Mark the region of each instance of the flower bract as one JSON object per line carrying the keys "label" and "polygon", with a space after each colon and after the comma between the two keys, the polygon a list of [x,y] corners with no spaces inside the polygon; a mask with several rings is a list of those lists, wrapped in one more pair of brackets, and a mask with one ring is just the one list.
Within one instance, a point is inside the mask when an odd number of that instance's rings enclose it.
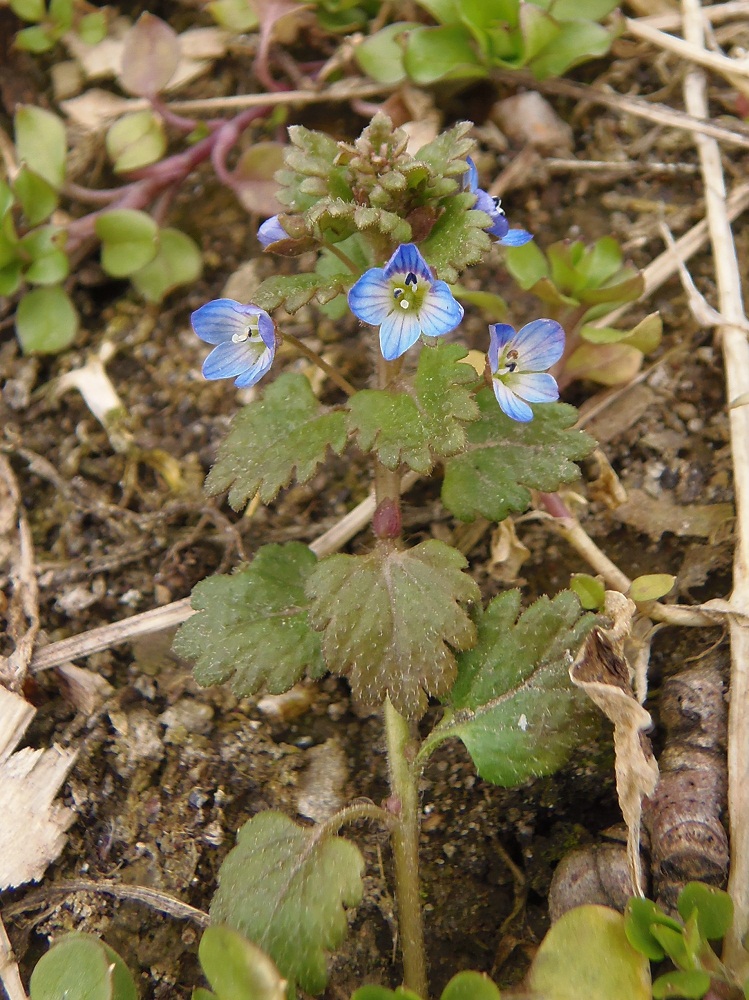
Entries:
{"label": "flower bract", "polygon": [[556,380],[546,370],[561,358],[564,350],[565,336],[561,324],[549,319],[540,319],[527,324],[517,333],[512,326],[505,324],[496,324],[489,327],[490,339],[488,358],[494,392],[500,407],[507,416],[516,421],[527,422],[533,419],[533,412],[528,403],[552,402],[558,399],[559,394]]}
{"label": "flower bract", "polygon": [[279,221],[277,214],[263,222],[258,229],[257,237],[264,249],[273,243],[288,239],[288,235]]}
{"label": "flower bract", "polygon": [[364,273],[348,292],[348,302],[352,311],[361,321],[380,327],[380,344],[383,357],[390,361],[399,357],[416,342],[421,334],[431,337],[442,336],[457,327],[463,316],[463,309],[451,293],[446,282],[434,278],[430,269],[415,244],[401,244],[383,268],[373,268]]}
{"label": "flower bract", "polygon": [[475,209],[485,212],[492,220],[491,225],[486,228],[486,232],[495,237],[500,244],[506,246],[521,246],[533,239],[533,235],[522,229],[510,229],[509,223],[501,206],[501,200],[493,197],[478,186],[478,171],[472,159],[467,157],[468,169],[463,177],[463,189],[476,194]]}
{"label": "flower bract", "polygon": [[215,346],[203,363],[202,373],[206,379],[235,378],[235,386],[247,387],[256,383],[269,369],[273,361],[276,347],[274,323],[268,313],[253,304],[245,305],[231,299],[221,298],[207,303],[191,314],[191,321],[194,331],[201,340]]}

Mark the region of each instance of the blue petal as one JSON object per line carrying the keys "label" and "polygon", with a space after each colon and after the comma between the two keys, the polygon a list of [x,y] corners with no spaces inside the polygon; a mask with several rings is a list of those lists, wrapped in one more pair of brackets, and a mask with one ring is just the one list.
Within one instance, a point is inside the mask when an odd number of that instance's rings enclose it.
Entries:
{"label": "blue petal", "polygon": [[516,247],[523,246],[535,238],[532,234],[522,229],[510,229],[499,241],[500,245]]}
{"label": "blue petal", "polygon": [[553,376],[547,373],[514,373],[504,377],[506,385],[512,392],[531,403],[553,402],[559,398],[558,386]]}
{"label": "blue petal", "polygon": [[508,324],[495,324],[489,326],[490,338],[490,343],[488,351],[488,358],[491,372],[495,372],[498,368],[499,364],[499,356],[509,342],[516,336],[516,332],[514,328]]}
{"label": "blue petal", "polygon": [[233,377],[240,375],[255,365],[260,353],[264,353],[268,350],[257,343],[248,340],[240,343],[227,342],[220,344],[213,349],[203,363],[202,372],[205,378],[211,380]]}
{"label": "blue petal", "polygon": [[530,407],[524,402],[503,383],[497,379],[492,379],[494,392],[500,407],[505,414],[512,419],[519,422],[528,422],[533,419],[533,413]]}
{"label": "blue petal", "polygon": [[279,221],[277,215],[266,220],[259,228],[257,234],[257,238],[264,248],[275,242],[288,239],[288,235]]}
{"label": "blue petal", "polygon": [[539,319],[528,324],[519,331],[513,345],[518,350],[518,371],[523,372],[538,372],[545,371],[560,359],[564,351],[565,339],[564,330],[558,322],[548,319]]}
{"label": "blue petal", "polygon": [[431,282],[433,280],[431,271],[415,244],[410,243],[399,246],[385,266],[384,273],[386,278],[414,273],[420,279]]}
{"label": "blue petal", "polygon": [[386,317],[380,328],[380,344],[382,354],[385,360],[392,361],[399,357],[413,345],[419,338],[421,331],[419,320],[415,313],[402,310],[398,310]]}
{"label": "blue petal", "polygon": [[260,356],[254,365],[235,379],[235,385],[240,388],[245,388],[251,386],[261,379],[271,366],[274,358],[274,351],[266,348]]}
{"label": "blue petal", "polygon": [[232,339],[233,334],[243,334],[247,327],[248,318],[262,314],[268,315],[254,306],[246,306],[234,300],[221,298],[207,303],[191,314],[191,321],[194,331],[200,339],[209,344],[219,344]]}
{"label": "blue petal", "polygon": [[478,171],[473,160],[470,156],[465,158],[469,167],[462,177],[462,190],[477,193],[478,189]]}
{"label": "blue petal", "polygon": [[428,336],[433,337],[444,335],[457,327],[464,315],[463,307],[459,304],[444,281],[436,281],[427,292],[417,316],[423,333]]}
{"label": "blue petal", "polygon": [[348,292],[348,304],[355,316],[364,322],[374,325],[379,325],[394,308],[395,304],[393,297],[391,283],[386,279],[384,268],[372,268],[363,274]]}

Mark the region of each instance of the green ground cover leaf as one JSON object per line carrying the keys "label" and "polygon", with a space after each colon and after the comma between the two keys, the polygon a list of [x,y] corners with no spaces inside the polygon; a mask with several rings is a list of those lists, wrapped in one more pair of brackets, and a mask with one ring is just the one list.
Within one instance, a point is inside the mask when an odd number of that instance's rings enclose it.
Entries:
{"label": "green ground cover leaf", "polygon": [[440,344],[435,347],[422,349],[411,392],[393,392],[385,390],[363,390],[350,397],[348,404],[348,429],[356,435],[359,446],[365,451],[374,450],[382,463],[388,468],[395,469],[402,463],[421,473],[429,472],[437,460],[461,451],[466,441],[465,425],[478,417],[478,408],[468,387],[476,381],[475,369],[459,360],[468,354],[462,346],[454,344]]}
{"label": "green ground cover leaf", "polygon": [[594,615],[582,614],[577,596],[566,590],[551,600],[544,596],[519,616],[521,593],[517,589],[500,594],[476,618],[478,637],[474,648],[458,656],[458,677],[449,696],[447,714],[426,741],[431,748],[448,738],[459,738],[466,746],[482,778],[510,788],[530,777],[551,773],[564,762],[572,748],[580,741],[582,721],[588,716],[589,704],[568,678],[569,665],[595,620]]}
{"label": "green ground cover leaf", "polygon": [[229,488],[229,502],[236,511],[258,492],[263,503],[269,503],[284,486],[288,485],[295,473],[298,483],[306,482],[325,458],[328,448],[340,455],[346,443],[345,415],[341,412],[327,411],[316,398],[306,377],[297,373],[284,373],[269,386],[263,398],[250,404],[239,411],[232,423],[229,433],[219,449],[218,458],[206,481],[206,489],[209,494],[215,494]]}
{"label": "green ground cover leaf", "polygon": [[326,832],[323,827],[302,828],[280,812],[266,811],[255,816],[239,830],[236,847],[228,854],[219,871],[219,886],[210,908],[211,921],[227,924],[245,935],[272,958],[282,975],[309,993],[321,992],[327,983],[326,952],[337,947],[344,940],[347,930],[345,907],[357,905],[363,893],[361,875],[364,863],[358,848],[351,842]]}
{"label": "green ground cover leaf", "polygon": [[335,276],[328,278],[316,273],[302,273],[294,275],[276,275],[266,279],[261,283],[253,297],[253,303],[266,311],[270,311],[282,305],[288,313],[293,314],[314,298],[323,304],[329,301],[345,289],[340,277]]}
{"label": "green ground cover leaf", "polygon": [[31,976],[30,985],[31,1000],[59,1000],[66,997],[74,997],[78,1000],[137,1000],[138,993],[129,970],[117,952],[93,935],[75,932],[64,936],[39,960]]}
{"label": "green ground cover leaf", "polygon": [[430,540],[404,551],[384,543],[365,556],[335,555],[320,561],[308,581],[307,593],[313,600],[309,613],[312,626],[323,631],[322,646],[326,666],[334,672],[349,677],[354,696],[368,705],[380,706],[387,695],[396,709],[408,718],[419,718],[427,708],[427,695],[446,695],[457,673],[454,651],[470,648],[475,640],[475,627],[461,604],[479,600],[479,591],[475,582],[463,572],[467,562],[460,552],[436,540]]}
{"label": "green ground cover leaf", "polygon": [[206,928],[199,945],[199,957],[202,968],[213,989],[218,1000],[286,1000],[285,982],[272,961],[255,945],[229,927],[219,925]]}
{"label": "green ground cover leaf", "polygon": [[192,606],[198,612],[180,626],[173,647],[179,655],[195,662],[195,677],[201,685],[208,686],[230,681],[232,689],[239,698],[262,691],[278,694],[288,690],[306,673],[310,676],[320,676],[325,670],[320,651],[320,637],[308,624],[305,584],[317,561],[313,552],[302,543],[292,542],[284,545],[272,544],[261,547],[248,567],[232,575],[214,575],[200,582],[192,591]]}
{"label": "green ground cover leaf", "polygon": [[20,105],[15,116],[15,137],[18,159],[50,184],[53,188],[58,189],[65,180],[67,147],[67,137],[64,123],[58,116],[47,110],[31,105]]}
{"label": "green ground cover leaf", "polygon": [[486,213],[470,209],[476,196],[468,191],[451,197],[445,206],[445,210],[435,224],[429,236],[420,246],[423,256],[434,269],[439,278],[448,282],[455,282],[462,270],[479,262],[491,249],[491,239],[484,229],[491,221]]}
{"label": "green ground cover leaf", "polygon": [[480,419],[467,428],[468,447],[466,451],[447,460],[441,499],[451,512],[461,520],[470,521],[479,515],[501,522],[511,511],[525,511],[531,500],[530,489],[553,491],[561,484],[572,481],[579,476],[579,468],[573,463],[589,455],[595,446],[594,440],[583,432],[571,429],[577,418],[577,410],[561,402],[534,406],[534,419],[526,424],[511,420],[499,408],[491,389],[482,389],[476,397],[480,410]]}

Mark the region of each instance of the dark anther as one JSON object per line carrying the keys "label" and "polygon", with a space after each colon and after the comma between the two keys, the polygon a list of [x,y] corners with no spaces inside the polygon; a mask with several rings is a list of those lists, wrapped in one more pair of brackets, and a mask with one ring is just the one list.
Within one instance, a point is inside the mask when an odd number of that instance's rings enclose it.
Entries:
{"label": "dark anther", "polygon": [[412,285],[416,286],[417,282],[417,277],[413,272],[409,272],[405,279],[405,283],[408,287],[408,285]]}
{"label": "dark anther", "polygon": [[404,289],[400,288],[396,288],[393,292],[394,297],[396,300],[403,296],[404,292]]}
{"label": "dark anther", "polygon": [[508,362],[506,366],[508,370],[509,373],[513,373],[517,368],[518,367],[517,362],[512,361],[514,362]]}

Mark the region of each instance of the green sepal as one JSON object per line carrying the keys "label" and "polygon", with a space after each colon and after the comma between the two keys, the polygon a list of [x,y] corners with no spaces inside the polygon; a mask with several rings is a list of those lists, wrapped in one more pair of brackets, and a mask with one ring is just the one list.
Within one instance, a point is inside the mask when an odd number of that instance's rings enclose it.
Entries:
{"label": "green sepal", "polygon": [[481,261],[491,247],[491,240],[485,229],[491,221],[486,213],[470,209],[476,198],[471,192],[464,192],[453,196],[448,200],[443,212],[435,224],[429,236],[420,246],[423,256],[434,269],[438,277],[448,282],[455,282],[462,270]]}
{"label": "green sepal", "polygon": [[298,373],[284,373],[269,386],[263,398],[248,405],[238,412],[233,421],[228,435],[220,446],[217,461],[206,481],[206,492],[215,494],[229,488],[229,503],[235,509],[239,509],[258,492],[263,503],[269,503],[284,486],[288,485],[295,473],[298,482],[304,483],[312,476],[330,449],[340,455],[346,443],[345,415],[341,412],[326,410],[316,398],[306,377]]}
{"label": "green sepal", "polygon": [[[303,212],[312,207],[323,196],[341,197],[345,200],[352,200],[352,195],[345,182],[346,172],[334,164],[339,151],[338,145],[331,137],[324,133],[307,129],[302,125],[289,126],[288,133],[291,144],[285,154],[285,168],[277,173],[276,178],[282,187],[275,197],[294,212]],[[307,181],[313,177],[316,181],[311,190]]]}
{"label": "green sepal", "polygon": [[286,1000],[286,983],[273,962],[263,951],[236,931],[227,926],[208,926],[202,935],[198,951],[201,966],[215,993],[216,1000]]}
{"label": "green sepal", "polygon": [[178,654],[195,663],[194,672],[197,682],[205,687],[229,682],[237,697],[246,697],[261,692],[279,694],[288,690],[304,676],[319,677],[325,672],[320,650],[320,638],[308,625],[305,584],[317,562],[315,554],[301,542],[262,546],[249,566],[232,575],[213,575],[200,582],[192,591],[191,602],[196,613],[183,623],[174,639],[174,649]]}
{"label": "green sepal", "polygon": [[321,993],[327,982],[326,953],[341,944],[348,932],[345,907],[355,906],[363,894],[361,874],[365,863],[358,849],[352,842],[333,835],[323,826],[308,828],[299,826],[281,812],[265,811],[255,816],[239,830],[236,845],[223,862],[218,875],[219,885],[210,907],[211,920],[235,928],[269,955],[283,976],[309,993]]}
{"label": "green sepal", "polygon": [[458,676],[447,701],[447,714],[426,740],[430,749],[447,739],[458,738],[465,744],[481,778],[506,787],[515,787],[528,778],[554,772],[588,731],[589,704],[569,679],[569,667],[584,638],[595,623],[595,615],[582,614],[577,596],[566,590],[552,600],[543,596],[519,616],[521,593],[513,589],[496,597],[484,612],[476,611],[477,641],[474,648],[458,656]]}
{"label": "green sepal", "polygon": [[[253,297],[253,304],[269,312],[281,305],[290,314],[295,313],[314,298],[322,305],[334,298],[344,290],[343,275],[328,278],[316,273],[301,273],[294,275],[276,275],[266,279],[260,284]],[[353,284],[353,276],[349,277]]]}
{"label": "green sepal", "polygon": [[664,998],[683,998],[683,1000],[699,1000],[707,994],[711,985],[711,978],[709,974],[701,970],[679,970],[670,972],[660,976],[653,982],[652,991],[653,1000],[664,1000]]}
{"label": "green sepal", "polygon": [[441,344],[433,348],[425,347],[421,352],[411,391],[362,390],[348,400],[348,426],[363,451],[374,451],[383,465],[393,470],[403,463],[421,473],[429,472],[436,461],[463,450],[466,441],[465,424],[478,418],[478,408],[468,387],[476,383],[475,369],[459,360],[468,354],[459,344]]}
{"label": "green sepal", "polygon": [[407,550],[400,550],[388,543],[381,543],[366,556],[335,555],[320,561],[308,582],[307,593],[314,600],[309,610],[311,625],[321,631],[324,661],[332,672],[349,677],[354,697],[368,706],[380,706],[387,696],[399,713],[409,718],[419,718],[427,708],[427,695],[443,696],[450,690],[457,671],[454,652],[471,647],[475,640],[475,626],[461,605],[479,600],[478,585],[463,571],[467,563],[460,552],[436,540],[429,540]]}
{"label": "green sepal", "polygon": [[480,391],[476,396],[481,417],[467,428],[468,450],[447,460],[442,491],[442,501],[454,515],[462,520],[471,521],[478,515],[501,522],[512,511],[524,511],[531,502],[530,489],[553,491],[563,484],[579,477],[579,468],[573,463],[590,455],[596,442],[586,433],[571,428],[577,419],[577,411],[567,404],[551,403],[534,406],[534,419],[526,424],[513,421],[501,411],[492,390],[487,388]]}

